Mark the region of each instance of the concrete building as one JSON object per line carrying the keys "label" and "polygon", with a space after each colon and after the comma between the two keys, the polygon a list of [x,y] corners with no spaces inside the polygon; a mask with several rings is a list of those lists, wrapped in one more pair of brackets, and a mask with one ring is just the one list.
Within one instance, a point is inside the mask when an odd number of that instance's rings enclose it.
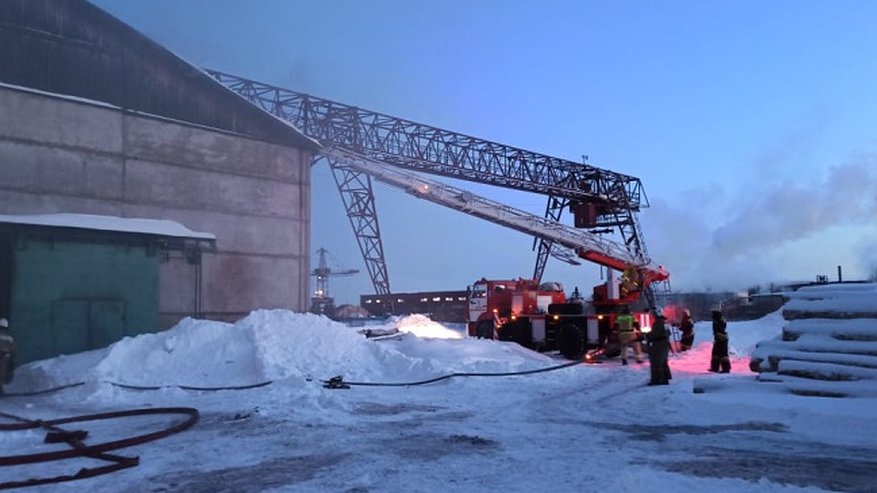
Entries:
{"label": "concrete building", "polygon": [[[283,308],[306,312],[309,300],[310,240],[310,164],[318,145],[290,125],[258,109],[199,70],[115,18],[83,0],[0,0],[0,214],[15,215],[73,213],[118,217],[174,220],[190,229],[215,234],[215,251],[203,256],[201,316],[231,321],[257,308]],[[168,328],[182,317],[192,315],[190,269],[172,262],[162,262],[158,268],[158,328]],[[0,275],[15,276],[7,265]]]}

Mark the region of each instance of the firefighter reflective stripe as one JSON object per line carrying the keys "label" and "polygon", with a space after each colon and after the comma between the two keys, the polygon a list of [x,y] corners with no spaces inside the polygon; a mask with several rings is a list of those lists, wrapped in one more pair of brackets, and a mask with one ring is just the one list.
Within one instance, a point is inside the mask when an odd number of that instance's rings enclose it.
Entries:
{"label": "firefighter reflective stripe", "polygon": [[620,332],[631,332],[633,329],[633,317],[629,314],[622,314],[617,317],[617,320]]}

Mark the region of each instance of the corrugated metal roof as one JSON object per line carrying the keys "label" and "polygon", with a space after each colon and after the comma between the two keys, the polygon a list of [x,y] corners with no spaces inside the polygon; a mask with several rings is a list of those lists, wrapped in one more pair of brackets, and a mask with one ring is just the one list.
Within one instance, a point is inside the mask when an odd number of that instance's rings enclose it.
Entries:
{"label": "corrugated metal roof", "polygon": [[262,110],[220,84],[201,70],[114,17],[84,0],[0,0],[0,82],[107,103],[118,107],[224,130],[275,143],[308,149],[317,149],[320,145],[286,122]]}

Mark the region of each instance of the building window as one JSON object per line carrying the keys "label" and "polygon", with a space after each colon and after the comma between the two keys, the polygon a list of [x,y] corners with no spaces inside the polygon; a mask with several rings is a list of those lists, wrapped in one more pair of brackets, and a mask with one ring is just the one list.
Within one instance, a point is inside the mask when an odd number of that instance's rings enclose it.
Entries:
{"label": "building window", "polygon": [[426,303],[428,300],[428,298],[424,297],[420,299],[421,304],[422,303]]}
{"label": "building window", "polygon": [[432,301],[437,302],[441,301],[441,297],[434,297],[433,296]]}

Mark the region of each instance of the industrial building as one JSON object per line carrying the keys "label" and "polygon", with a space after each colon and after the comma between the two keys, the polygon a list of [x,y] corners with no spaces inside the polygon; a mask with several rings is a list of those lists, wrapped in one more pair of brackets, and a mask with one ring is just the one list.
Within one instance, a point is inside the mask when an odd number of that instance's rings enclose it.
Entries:
{"label": "industrial building", "polygon": [[369,315],[376,317],[384,317],[392,315],[427,314],[433,320],[441,322],[458,323],[465,323],[467,319],[468,300],[467,291],[432,291],[428,292],[397,293],[365,295],[360,296],[360,305],[368,311]]}
{"label": "industrial building", "polygon": [[[67,353],[89,348],[102,346],[124,335],[168,328],[187,315],[231,321],[257,308],[282,308],[306,312],[309,303],[310,239],[310,166],[318,144],[288,123],[262,111],[203,72],[105,12],[83,0],[0,0],[0,241],[0,303],[23,350],[19,362]],[[164,229],[130,228],[133,220],[172,222],[184,232],[178,237]],[[114,320],[128,321],[112,332],[100,332]],[[90,224],[95,221],[107,227],[94,229]]]}

